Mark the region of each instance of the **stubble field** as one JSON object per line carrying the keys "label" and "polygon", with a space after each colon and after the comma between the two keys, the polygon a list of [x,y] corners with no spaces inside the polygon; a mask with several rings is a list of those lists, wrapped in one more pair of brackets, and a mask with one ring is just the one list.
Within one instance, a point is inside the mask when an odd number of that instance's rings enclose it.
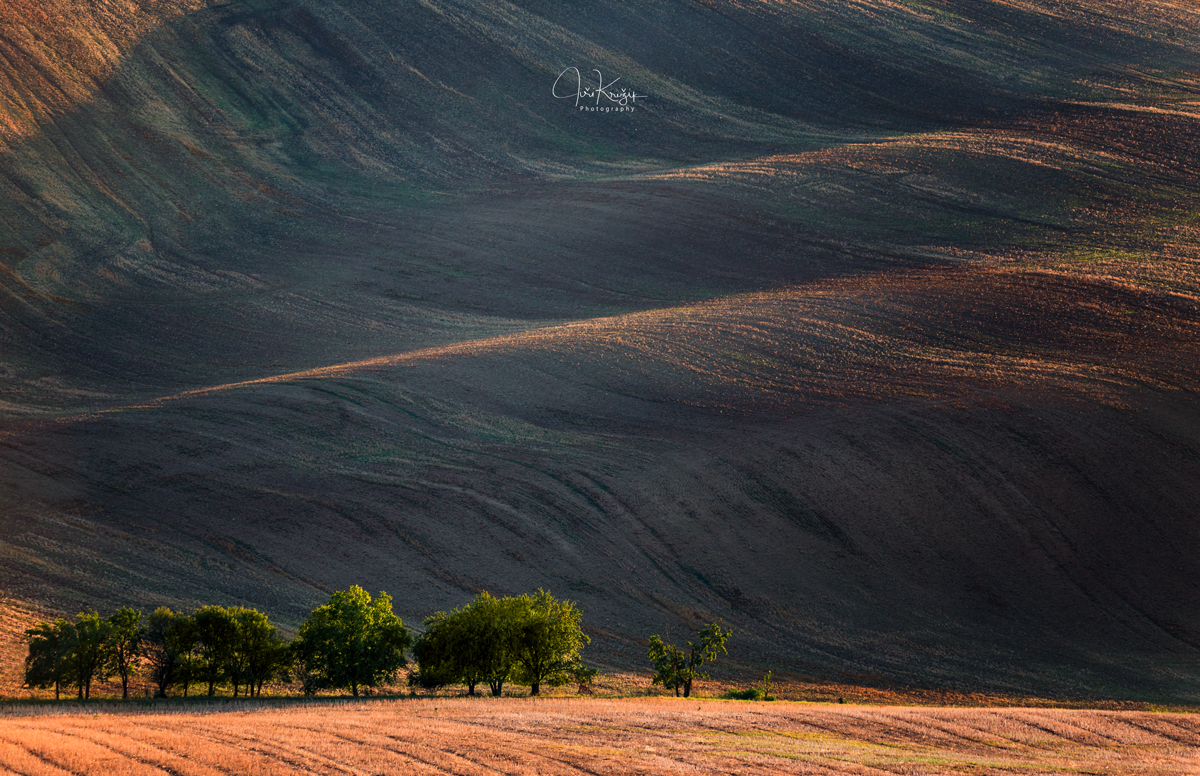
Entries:
{"label": "stubble field", "polygon": [[1080,710],[869,707],[725,702],[666,699],[583,700],[446,699],[329,703],[231,712],[117,713],[16,716],[0,719],[0,769],[21,774],[123,774],[306,773],[599,774],[680,772],[870,774],[1009,773],[1176,774],[1200,772],[1200,719],[1193,715]]}

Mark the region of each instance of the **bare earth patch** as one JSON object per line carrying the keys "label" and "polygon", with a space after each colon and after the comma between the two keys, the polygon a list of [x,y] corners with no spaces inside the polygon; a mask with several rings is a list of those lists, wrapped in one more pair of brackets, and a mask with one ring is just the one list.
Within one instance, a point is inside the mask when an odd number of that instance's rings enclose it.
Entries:
{"label": "bare earth patch", "polygon": [[725,773],[1065,773],[1180,774],[1200,771],[1200,718],[1193,715],[1084,710],[867,707],[645,699],[595,700],[425,699],[355,703],[321,703],[283,708],[204,712],[191,707],[176,712],[17,715],[0,721],[0,768],[23,774],[262,773],[400,773],[507,774],[720,772]]}

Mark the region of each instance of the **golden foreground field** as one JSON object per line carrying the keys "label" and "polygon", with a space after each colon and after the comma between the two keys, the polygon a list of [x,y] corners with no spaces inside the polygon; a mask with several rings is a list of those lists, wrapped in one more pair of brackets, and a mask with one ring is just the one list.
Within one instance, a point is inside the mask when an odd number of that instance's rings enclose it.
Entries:
{"label": "golden foreground field", "polygon": [[129,774],[304,773],[391,774],[395,773],[516,774],[721,772],[726,773],[840,773],[859,774],[1010,773],[1167,774],[1200,773],[1200,716],[1181,714],[1056,709],[872,707],[701,701],[674,699],[570,700],[470,699],[465,698],[333,703],[206,712],[193,707],[174,712],[58,713],[0,718],[0,769],[20,774]]}

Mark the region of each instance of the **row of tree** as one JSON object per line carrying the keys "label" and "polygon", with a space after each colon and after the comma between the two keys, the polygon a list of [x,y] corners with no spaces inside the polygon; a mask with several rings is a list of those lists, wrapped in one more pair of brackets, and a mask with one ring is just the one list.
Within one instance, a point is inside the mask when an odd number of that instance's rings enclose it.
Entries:
{"label": "row of tree", "polygon": [[204,606],[191,614],[177,613],[163,606],[151,614],[142,635],[139,654],[160,697],[166,697],[169,690],[182,686],[184,697],[193,683],[207,685],[208,696],[214,695],[218,685],[231,684],[235,698],[241,693],[248,696],[260,695],[263,685],[286,673],[292,661],[292,650],[263,612],[242,607]]}
{"label": "row of tree", "polygon": [[[79,699],[90,698],[92,682],[118,676],[126,699],[132,674],[145,670],[161,698],[180,687],[185,698],[192,684],[204,685],[211,697],[219,686],[231,686],[234,697],[261,695],[264,684],[277,680],[298,680],[307,696],[321,689],[349,689],[356,698],[361,690],[389,683],[406,664],[410,645],[419,670],[409,675],[410,684],[431,689],[449,685],[466,685],[471,696],[482,683],[497,697],[508,682],[527,685],[536,696],[543,686],[558,686],[574,680],[585,691],[596,672],[582,664],[580,652],[591,640],[581,631],[581,613],[571,601],[559,601],[543,589],[531,595],[496,598],[484,592],[459,610],[436,613],[424,621],[425,631],[415,643],[392,607],[392,598],[382,591],[374,600],[360,587],[335,592],[327,603],[310,612],[294,641],[286,642],[264,613],[244,607],[204,606],[187,615],[162,607],[143,620],[142,611],[123,607],[104,619],[94,612],[79,615],[74,623],[64,619],[39,624],[25,633],[30,647],[25,666],[26,686],[54,690],[57,699],[64,687],[76,686]],[[701,668],[725,652],[731,632],[712,622],[682,648],[651,635],[648,656],[655,670],[653,682],[689,698],[694,680],[707,677]]]}
{"label": "row of tree", "polygon": [[26,632],[29,649],[25,664],[25,684],[29,687],[54,690],[57,699],[65,687],[76,686],[79,699],[90,698],[92,683],[117,676],[122,683],[122,698],[128,698],[130,676],[147,670],[161,697],[170,689],[183,686],[185,696],[190,685],[206,682],[210,696],[218,685],[231,683],[235,696],[260,694],[263,684],[289,670],[293,652],[264,613],[243,607],[205,606],[188,615],[160,607],[147,618],[137,609],[121,608],[105,619],[94,612],[80,614],[74,622],[63,619],[37,625]]}
{"label": "row of tree", "polygon": [[[357,697],[361,689],[390,683],[405,665],[412,638],[400,618],[392,612],[392,598],[382,591],[375,599],[357,585],[347,591],[337,591],[302,623],[295,641],[286,642],[265,614],[245,607],[204,606],[187,615],[161,607],[145,618],[137,609],[121,608],[105,619],[94,612],[80,614],[74,622],[61,619],[26,630],[29,650],[25,665],[26,686],[54,690],[57,699],[63,688],[76,686],[80,700],[90,697],[92,682],[118,676],[126,699],[131,675],[146,671],[161,698],[180,688],[184,697],[199,682],[211,697],[219,686],[231,686],[233,695],[260,696],[264,685],[276,680],[299,680],[306,695],[325,689],[348,689]],[[479,681],[486,681],[498,696],[507,681],[529,685],[535,696],[543,685],[590,678],[589,670],[581,665],[579,653],[589,640],[580,627],[581,614],[572,602],[558,600],[543,590],[535,594],[496,599],[483,592],[470,605],[450,613],[439,612],[426,620],[426,631],[413,649],[419,668],[409,681],[427,687],[466,683],[472,695]]]}
{"label": "row of tree", "polygon": [[25,665],[25,685],[44,689],[54,687],[56,700],[63,687],[77,685],[80,699],[89,697],[93,679],[118,674],[122,683],[123,697],[127,698],[129,677],[135,669],[145,632],[140,611],[123,607],[104,620],[95,612],[80,614],[74,624],[62,618],[50,623],[41,623],[26,631],[29,650]]}

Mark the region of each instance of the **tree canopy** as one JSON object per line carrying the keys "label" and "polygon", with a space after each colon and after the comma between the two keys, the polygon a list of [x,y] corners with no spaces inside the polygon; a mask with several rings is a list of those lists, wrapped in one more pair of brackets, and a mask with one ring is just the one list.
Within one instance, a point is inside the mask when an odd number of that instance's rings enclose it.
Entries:
{"label": "tree canopy", "polygon": [[192,616],[194,632],[199,651],[198,669],[201,677],[208,684],[207,693],[210,697],[214,695],[216,685],[232,677],[237,631],[237,622],[232,612],[224,607],[218,606],[206,606],[197,610]]}
{"label": "tree canopy", "polygon": [[261,695],[262,685],[285,671],[291,657],[288,646],[265,614],[257,610],[239,607],[232,611],[236,626],[236,637],[233,652],[232,680],[235,698],[238,693],[238,685],[244,685],[248,696]]}
{"label": "tree canopy", "polygon": [[297,656],[307,669],[326,687],[350,689],[356,698],[360,687],[374,687],[392,678],[397,671],[406,665],[406,653],[412,640],[402,622],[392,611],[392,598],[381,591],[373,602],[368,592],[356,585],[349,590],[335,592],[328,603],[315,609],[301,626],[295,648]]}
{"label": "tree canopy", "polygon": [[144,647],[144,654],[150,669],[151,679],[156,686],[158,697],[165,697],[170,688],[179,684],[187,685],[191,681],[192,656],[196,643],[196,632],[192,616],[174,612],[165,606],[154,611],[148,619],[147,634]]}
{"label": "tree canopy", "polygon": [[531,687],[531,695],[538,695],[542,684],[557,686],[567,683],[580,659],[580,652],[591,640],[580,628],[582,615],[573,602],[556,600],[549,592],[539,589],[536,594],[520,596],[521,606],[519,626],[516,633],[515,680]]}
{"label": "tree canopy", "polygon": [[544,683],[555,687],[579,676],[581,650],[591,641],[580,629],[581,614],[573,602],[557,600],[543,589],[535,594],[497,598],[483,591],[467,606],[449,613],[439,612],[424,621],[426,630],[413,649],[419,668],[416,680],[426,688],[463,682],[472,696],[478,683],[487,681],[494,696],[502,695],[504,683],[511,681],[530,686],[532,695],[538,695]]}
{"label": "tree canopy", "polygon": [[74,683],[74,672],[75,664],[72,658],[76,636],[74,625],[65,619],[58,619],[51,623],[40,623],[24,633],[29,646],[25,664],[25,686],[40,689],[54,688],[56,700],[60,698],[61,689]]}
{"label": "tree canopy", "polygon": [[458,683],[467,684],[469,695],[474,695],[476,686],[486,681],[493,696],[499,696],[512,674],[517,653],[517,636],[524,602],[516,598],[495,598],[485,591],[466,606],[449,613],[439,611],[424,621],[425,632],[414,646],[413,653],[418,665],[417,683],[429,688]]}
{"label": "tree canopy", "polygon": [[98,677],[103,678],[110,661],[112,646],[110,639],[111,625],[96,612],[92,612],[79,614],[74,627],[75,637],[71,658],[79,699],[89,699],[93,681]]}

